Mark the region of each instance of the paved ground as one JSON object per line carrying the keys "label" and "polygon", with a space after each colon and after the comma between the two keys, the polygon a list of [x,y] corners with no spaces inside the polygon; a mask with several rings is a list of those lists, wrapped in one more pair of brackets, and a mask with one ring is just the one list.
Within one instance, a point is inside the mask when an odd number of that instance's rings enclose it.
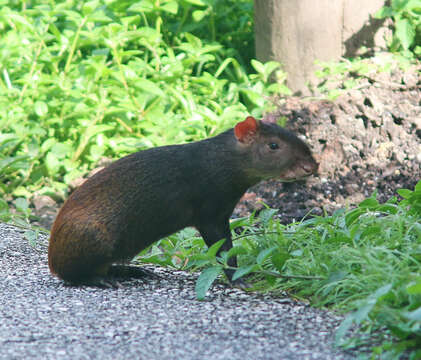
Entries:
{"label": "paved ground", "polygon": [[333,331],[338,324],[338,319],[325,312],[285,299],[265,297],[218,285],[212,290],[207,301],[200,302],[195,299],[194,288],[195,275],[163,269],[155,270],[165,279],[127,282],[123,289],[106,289],[83,287],[68,287],[48,273],[46,257],[46,238],[42,236],[40,244],[32,248],[23,237],[23,231],[14,227],[0,223],[0,359],[146,359],[150,360],[181,359],[242,359],[355,359],[353,355],[344,353],[333,347],[332,342]]}

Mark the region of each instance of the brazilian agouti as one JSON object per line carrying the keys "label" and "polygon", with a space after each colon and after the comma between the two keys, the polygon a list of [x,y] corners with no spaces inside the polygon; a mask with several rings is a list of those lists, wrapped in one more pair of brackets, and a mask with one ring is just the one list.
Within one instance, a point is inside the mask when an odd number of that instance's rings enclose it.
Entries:
{"label": "brazilian agouti", "polygon": [[[256,120],[251,116],[239,123],[235,127],[212,138],[186,144],[159,147],[137,152],[116,161],[91,177],[72,193],[59,212],[51,231],[48,253],[49,268],[53,274],[66,281],[77,282],[92,278],[105,277],[111,272],[113,263],[123,262],[134,257],[143,249],[160,239],[188,226],[195,226],[209,246],[222,239],[227,239],[219,251],[228,251],[232,246],[229,219],[236,204],[247,189],[263,179],[278,178],[282,181],[292,181],[306,177],[316,172],[318,167],[307,145],[292,133],[274,124]],[[236,259],[232,258],[229,265],[236,266]],[[227,271],[227,276],[231,280],[233,271]]]}

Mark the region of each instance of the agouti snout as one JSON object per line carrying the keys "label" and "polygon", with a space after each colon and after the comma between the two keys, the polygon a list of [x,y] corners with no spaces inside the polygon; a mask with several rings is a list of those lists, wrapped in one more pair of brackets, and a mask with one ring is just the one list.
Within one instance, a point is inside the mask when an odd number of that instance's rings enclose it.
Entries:
{"label": "agouti snout", "polygon": [[[116,161],[91,177],[72,193],[61,209],[52,227],[48,253],[49,266],[52,273],[62,279],[73,282],[83,281],[92,277],[107,275],[111,265],[132,258],[145,248],[161,238],[188,226],[195,226],[209,246],[222,239],[227,239],[219,251],[228,251],[232,246],[229,219],[237,202],[248,188],[264,179],[277,177],[282,181],[294,181],[316,173],[318,166],[307,145],[292,133],[274,124],[267,123],[248,117],[245,121],[239,122],[234,128],[206,140],[181,145],[165,146],[137,152]],[[236,266],[236,259],[232,258],[229,265]],[[232,272],[227,270],[227,275],[231,281]]]}

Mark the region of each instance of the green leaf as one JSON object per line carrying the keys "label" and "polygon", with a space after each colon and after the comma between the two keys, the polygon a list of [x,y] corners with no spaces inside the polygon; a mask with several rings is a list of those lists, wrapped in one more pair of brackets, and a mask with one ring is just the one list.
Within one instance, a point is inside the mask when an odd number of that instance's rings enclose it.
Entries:
{"label": "green leaf", "polygon": [[268,225],[269,221],[272,220],[273,216],[280,210],[277,209],[264,209],[260,212],[259,217],[259,218],[265,226]]}
{"label": "green leaf", "polygon": [[16,188],[12,191],[12,195],[16,197],[24,197],[29,198],[34,195],[26,189],[28,188],[26,188],[21,186]]}
{"label": "green leaf", "polygon": [[207,12],[202,10],[194,10],[192,14],[193,20],[196,22],[200,22],[207,14]]}
{"label": "green leaf", "polygon": [[202,0],[184,0],[185,2],[193,5],[202,6],[206,6],[206,2],[205,4]]}
{"label": "green leaf", "polygon": [[22,212],[26,212],[28,210],[29,206],[28,200],[24,198],[16,198],[18,199],[14,200],[14,203],[17,209],[18,210]]}
{"label": "green leaf", "polygon": [[251,64],[256,71],[257,73],[261,75],[264,82],[268,82],[270,74],[275,70],[280,67],[279,63],[274,61],[270,61],[264,64],[256,60],[252,59]]}
{"label": "green leaf", "polygon": [[259,62],[258,60],[252,59],[251,62],[251,64],[255,70],[259,73],[263,74],[265,72],[265,68],[263,63]]}
{"label": "green leaf", "polygon": [[248,89],[240,89],[241,93],[245,95],[251,103],[252,102],[255,106],[260,107],[264,107],[264,100],[261,94],[255,92],[255,91]]}
{"label": "green leaf", "polygon": [[169,2],[160,6],[160,10],[161,9],[164,11],[176,15],[178,11],[178,5],[177,1],[169,1]]}
{"label": "green leaf", "polygon": [[127,11],[138,12],[144,12],[146,13],[154,11],[154,5],[153,1],[149,0],[142,0],[144,1],[140,1],[136,2],[127,9]]}
{"label": "green leaf", "polygon": [[359,203],[358,207],[361,208],[371,208],[375,207],[379,205],[378,201],[374,198],[370,197],[372,198],[368,198]]}
{"label": "green leaf", "polygon": [[222,239],[213,244],[208,250],[207,253],[207,255],[211,257],[215,257],[217,252],[224,243],[226,241],[225,237],[224,239]]}
{"label": "green leaf", "polygon": [[260,265],[262,265],[265,261],[277,248],[275,245],[274,247],[268,248],[264,250],[259,253],[256,259],[256,263]]}
{"label": "green leaf", "polygon": [[356,311],[348,315],[341,324],[338,329],[335,335],[336,343],[339,344],[341,339],[343,338],[348,330],[354,322],[358,324],[365,320],[369,320],[368,316],[370,312],[376,304],[379,298],[387,294],[392,288],[392,284],[388,284],[378,289],[374,294],[373,294],[368,297],[365,301],[363,305]]}
{"label": "green leaf", "polygon": [[345,217],[347,227],[348,226],[350,226],[356,222],[361,215],[365,212],[361,209],[359,207],[348,212]]}
{"label": "green leaf", "polygon": [[141,89],[146,92],[149,93],[162,97],[164,96],[164,92],[155,83],[151,81],[146,79],[140,78],[135,81],[134,84],[137,88]]}
{"label": "green leaf", "polygon": [[407,290],[408,294],[416,295],[417,294],[421,294],[421,280],[414,284],[413,284],[407,287]]}
{"label": "green leaf", "polygon": [[62,143],[57,143],[52,146],[50,151],[59,159],[62,159],[66,157],[69,157],[69,154],[71,154],[73,150],[72,146],[70,144]]}
{"label": "green leaf", "polygon": [[354,321],[353,314],[350,314],[342,321],[335,334],[335,342],[337,345],[341,344],[341,340],[342,340],[352,325]]}
{"label": "green leaf", "polygon": [[103,155],[105,150],[104,146],[99,146],[95,144],[94,144],[90,147],[90,151],[89,152],[92,157],[94,160],[95,161],[99,160]]}
{"label": "green leaf", "polygon": [[216,279],[223,271],[221,266],[212,266],[214,267],[207,268],[200,274],[195,287],[196,296],[198,300],[204,300],[206,293]]}
{"label": "green leaf", "polygon": [[328,278],[326,279],[325,283],[328,284],[335,283],[344,279],[349,273],[346,271],[335,271],[331,273],[330,273]]}
{"label": "green leaf", "polygon": [[405,8],[410,0],[392,0],[392,7],[395,13],[398,13],[405,9]]}
{"label": "green leaf", "polygon": [[303,250],[301,249],[297,249],[290,252],[291,256],[297,257],[301,257],[303,254]]}
{"label": "green leaf", "polygon": [[39,232],[36,230],[26,230],[24,234],[25,239],[26,239],[32,247],[36,246],[37,241],[39,236]]}
{"label": "green leaf", "polygon": [[233,256],[241,255],[245,255],[249,253],[245,247],[243,246],[237,246],[239,245],[232,247],[227,253],[227,259]]}
{"label": "green leaf", "polygon": [[396,35],[402,45],[403,49],[406,50],[411,46],[414,40],[415,36],[415,29],[408,19],[400,19],[395,22],[396,31]]}
{"label": "green leaf", "polygon": [[409,199],[412,195],[413,193],[414,192],[408,189],[398,189],[397,192],[401,197],[405,199]]}
{"label": "green leaf", "polygon": [[45,116],[48,112],[48,107],[46,103],[41,101],[38,101],[34,103],[35,113],[40,117],[41,117]]}
{"label": "green leaf", "polygon": [[290,258],[290,255],[285,251],[280,251],[279,249],[273,253],[271,259],[272,262],[278,272],[281,272],[282,271],[286,261]]}
{"label": "green leaf", "polygon": [[378,19],[384,18],[391,17],[393,16],[394,12],[392,8],[387,6],[385,6],[383,7],[375,13],[374,17]]}
{"label": "green leaf", "polygon": [[416,310],[406,313],[405,316],[410,320],[417,321],[421,322],[421,304]]}
{"label": "green leaf", "polygon": [[8,213],[9,211],[9,207],[7,202],[1,198],[0,199],[0,213]]}
{"label": "green leaf", "polygon": [[358,324],[365,320],[368,320],[368,315],[375,305],[376,303],[376,299],[368,299],[365,304],[358,309],[353,315],[353,320]]}
{"label": "green leaf", "polygon": [[21,156],[11,157],[7,157],[3,159],[0,160],[0,178],[6,173],[10,173],[10,172],[18,170],[25,165],[30,158],[27,156],[23,155]]}
{"label": "green leaf", "polygon": [[247,266],[238,268],[233,275],[232,280],[233,281],[234,281],[250,273],[258,270],[259,268],[258,266],[254,264],[255,265],[251,265]]}
{"label": "green leaf", "polygon": [[240,227],[248,225],[249,219],[248,217],[241,217],[243,218],[232,219],[234,220],[230,221],[230,230],[233,230]]}
{"label": "green leaf", "polygon": [[105,132],[113,129],[113,126],[104,124],[100,124],[102,125],[96,125],[88,127],[84,135],[85,138],[90,138],[100,133],[104,133]]}
{"label": "green leaf", "polygon": [[45,163],[47,167],[49,174],[52,175],[56,173],[57,172],[61,165],[61,163],[53,153],[49,152],[46,157],[45,159]]}
{"label": "green leaf", "polygon": [[83,3],[82,10],[82,12],[85,16],[90,14],[96,10],[99,4],[99,0],[91,0],[93,1],[88,1]]}

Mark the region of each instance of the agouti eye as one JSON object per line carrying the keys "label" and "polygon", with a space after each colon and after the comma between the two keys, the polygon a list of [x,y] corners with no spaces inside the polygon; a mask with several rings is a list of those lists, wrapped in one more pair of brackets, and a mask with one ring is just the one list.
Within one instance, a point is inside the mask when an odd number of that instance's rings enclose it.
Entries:
{"label": "agouti eye", "polygon": [[276,143],[270,143],[268,144],[270,149],[273,150],[279,149],[279,145]]}

